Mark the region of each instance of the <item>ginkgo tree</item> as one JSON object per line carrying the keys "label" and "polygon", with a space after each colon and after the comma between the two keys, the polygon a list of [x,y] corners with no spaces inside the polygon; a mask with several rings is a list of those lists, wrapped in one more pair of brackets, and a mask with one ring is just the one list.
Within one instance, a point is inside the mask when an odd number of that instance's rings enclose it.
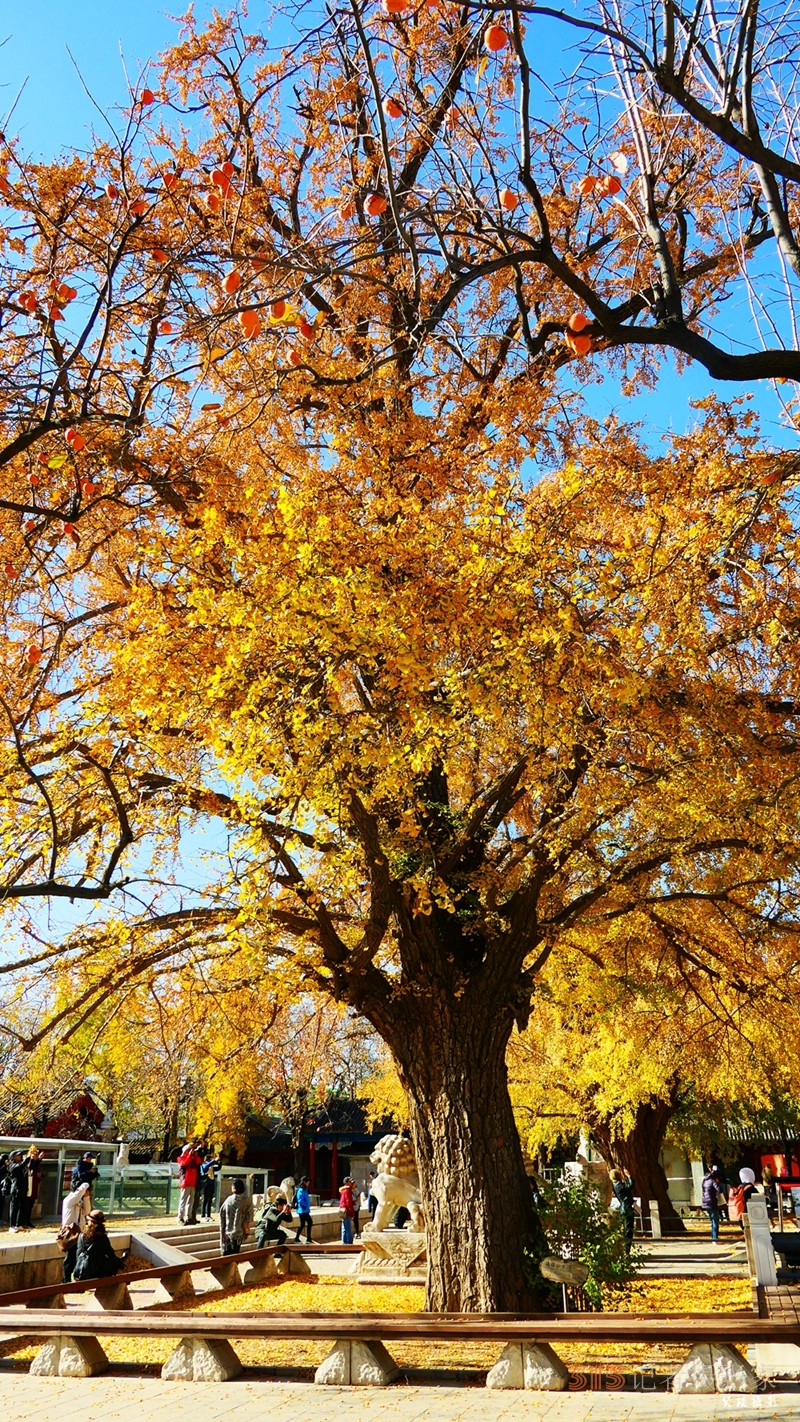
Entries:
{"label": "ginkgo tree", "polygon": [[[612,101],[593,50],[582,78],[545,90],[531,65],[544,10],[353,6],[308,19],[278,51],[237,14],[194,25],[134,95],[115,142],[41,164],[8,147],[3,169],[0,515],[2,522],[3,895],[21,925],[20,949],[3,967],[26,997],[80,960],[81,989],[21,1035],[26,1045],[72,1032],[165,963],[240,952],[256,988],[325,992],[364,1015],[389,1046],[407,1091],[430,1228],[429,1304],[454,1309],[528,1307],[541,1248],[507,1087],[505,1052],[514,1024],[526,1023],[538,975],[565,932],[598,913],[619,917],[656,902],[680,944],[680,906],[690,896],[790,961],[795,937],[796,457],[763,446],[744,407],[706,406],[692,431],[652,454],[621,422],[588,419],[581,390],[604,373],[652,385],[659,351],[671,349],[725,379],[798,379],[800,356],[778,332],[763,349],[758,330],[718,331],[729,297],[748,291],[783,246],[751,192],[750,156],[701,115],[688,123],[629,72],[619,36],[598,32],[622,88]],[[88,905],[118,896],[119,914],[48,942],[25,903],[43,896]],[[185,868],[207,825],[219,825],[208,883]],[[781,29],[756,27],[750,58],[780,50]],[[786,222],[794,222],[793,174],[782,174]],[[680,66],[687,84],[702,54],[692,41]],[[740,940],[704,946],[735,964]],[[736,27],[718,38],[734,54]]]}
{"label": "ginkgo tree", "polygon": [[508,1053],[511,1092],[523,1139],[531,1153],[575,1139],[581,1129],[588,1131],[608,1164],[630,1171],[645,1214],[652,1199],[658,1203],[662,1225],[673,1234],[685,1228],[670,1196],[660,1154],[671,1130],[705,1120],[706,1129],[693,1128],[709,1144],[708,1121],[721,1123],[754,1119],[777,1099],[793,1095],[793,1064],[800,1013],[794,971],[789,963],[772,960],[769,950],[740,958],[732,973],[731,942],[739,928],[730,914],[717,915],[709,903],[691,901],[691,907],[663,925],[657,901],[622,917],[604,920],[565,936],[541,977],[527,1028],[512,1037]]}

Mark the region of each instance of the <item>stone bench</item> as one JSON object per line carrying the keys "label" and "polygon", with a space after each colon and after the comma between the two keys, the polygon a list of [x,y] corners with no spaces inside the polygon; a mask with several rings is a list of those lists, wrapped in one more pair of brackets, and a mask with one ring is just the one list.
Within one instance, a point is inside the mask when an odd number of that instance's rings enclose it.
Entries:
{"label": "stone bench", "polygon": [[400,1372],[385,1345],[395,1340],[496,1342],[504,1345],[502,1355],[487,1376],[487,1387],[557,1391],[567,1389],[570,1374],[554,1348],[560,1343],[679,1343],[689,1345],[690,1353],[673,1380],[674,1391],[697,1393],[751,1393],[758,1389],[758,1377],[732,1345],[800,1342],[800,1324],[739,1315],[571,1314],[563,1315],[343,1314],[239,1313],[219,1314],[107,1311],[100,1322],[97,1315],[73,1310],[66,1316],[47,1310],[7,1310],[2,1317],[4,1330],[46,1339],[30,1368],[36,1375],[89,1376],[103,1371],[109,1365],[98,1336],[147,1336],[174,1339],[177,1344],[161,1371],[165,1379],[227,1381],[242,1370],[231,1340],[272,1339],[331,1340],[332,1350],[315,1372],[318,1384],[383,1386],[395,1380]]}

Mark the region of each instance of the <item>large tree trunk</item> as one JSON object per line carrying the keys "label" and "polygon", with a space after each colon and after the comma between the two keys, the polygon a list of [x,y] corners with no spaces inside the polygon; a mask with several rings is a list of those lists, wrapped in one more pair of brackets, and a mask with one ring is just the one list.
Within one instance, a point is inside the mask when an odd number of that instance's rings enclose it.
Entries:
{"label": "large tree trunk", "polygon": [[609,1165],[627,1169],[633,1179],[636,1192],[641,1198],[643,1214],[649,1214],[649,1200],[658,1201],[662,1229],[669,1234],[681,1234],[687,1232],[684,1223],[669,1197],[666,1176],[659,1159],[668,1126],[676,1108],[673,1102],[658,1101],[639,1105],[633,1130],[625,1137],[612,1133],[607,1123],[593,1122],[593,1131],[604,1157]]}
{"label": "large tree trunk", "polygon": [[527,1311],[541,1306],[537,1262],[546,1252],[544,1237],[533,1205],[508,1091],[505,1056],[512,1011],[497,1011],[497,1004],[466,993],[461,999],[433,991],[408,1003],[401,1025],[391,1032],[391,1046],[409,1096],[410,1115],[428,1231],[429,1271],[426,1305],[432,1311]]}

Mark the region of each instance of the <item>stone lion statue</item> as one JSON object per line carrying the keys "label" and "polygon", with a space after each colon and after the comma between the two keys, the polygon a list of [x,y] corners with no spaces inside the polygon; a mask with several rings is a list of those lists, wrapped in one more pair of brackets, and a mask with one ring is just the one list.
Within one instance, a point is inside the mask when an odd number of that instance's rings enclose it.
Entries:
{"label": "stone lion statue", "polygon": [[378,1203],[374,1220],[366,1229],[381,1231],[386,1229],[397,1210],[402,1206],[408,1209],[411,1217],[409,1228],[417,1232],[424,1228],[424,1221],[415,1154],[412,1142],[400,1134],[388,1134],[380,1139],[370,1158],[379,1173],[371,1184],[371,1192]]}
{"label": "stone lion statue", "polygon": [[289,1206],[294,1206],[296,1183],[294,1177],[285,1177],[281,1182],[279,1186],[269,1186],[266,1192],[266,1199],[272,1204],[280,1193],[285,1196]]}

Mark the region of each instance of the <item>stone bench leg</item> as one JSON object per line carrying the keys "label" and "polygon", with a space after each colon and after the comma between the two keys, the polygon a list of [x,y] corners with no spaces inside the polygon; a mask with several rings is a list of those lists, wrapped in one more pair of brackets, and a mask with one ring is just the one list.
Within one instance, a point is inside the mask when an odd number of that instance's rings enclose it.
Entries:
{"label": "stone bench leg", "polygon": [[331,1352],[317,1368],[314,1379],[316,1384],[324,1385],[387,1386],[399,1376],[400,1370],[383,1344],[378,1341],[337,1341]]}
{"label": "stone bench leg", "polygon": [[153,1281],[155,1288],[153,1303],[168,1303],[176,1299],[194,1295],[195,1291],[191,1272],[184,1271],[179,1274],[171,1275]]}
{"label": "stone bench leg", "polygon": [[250,1286],[264,1281],[277,1275],[277,1263],[274,1255],[268,1255],[256,1260],[245,1268],[243,1276],[243,1282],[245,1286]]}
{"label": "stone bench leg", "polygon": [[59,1292],[54,1294],[49,1298],[37,1301],[27,1302],[24,1306],[29,1309],[31,1308],[36,1309],[45,1308],[43,1309],[57,1308],[62,1309],[66,1307],[65,1298],[63,1294]]}
{"label": "stone bench leg", "polygon": [[183,1338],[178,1344],[162,1367],[161,1376],[164,1380],[223,1382],[236,1377],[242,1370],[242,1364],[230,1343],[224,1339]]}
{"label": "stone bench leg", "polygon": [[222,1291],[241,1287],[242,1279],[236,1262],[212,1267],[208,1270]]}
{"label": "stone bench leg", "polygon": [[758,1388],[758,1378],[753,1369],[732,1346],[724,1344],[697,1344],[691,1350],[687,1358],[673,1378],[672,1391],[682,1393],[755,1393]]}
{"label": "stone bench leg", "polygon": [[310,1275],[312,1271],[309,1265],[299,1252],[295,1253],[287,1250],[284,1254],[277,1259],[276,1272],[281,1276],[298,1275]]}
{"label": "stone bench leg", "polygon": [[97,1288],[94,1292],[85,1296],[84,1306],[91,1310],[130,1310],[134,1308],[125,1279],[114,1280],[112,1285]]}
{"label": "stone bench leg", "polygon": [[562,1391],[568,1387],[570,1372],[548,1343],[524,1344],[511,1342],[507,1345],[498,1361],[487,1375],[486,1386],[493,1389],[518,1389],[554,1391]]}
{"label": "stone bench leg", "polygon": [[59,1334],[45,1342],[32,1361],[30,1371],[32,1375],[55,1377],[91,1377],[105,1372],[108,1367],[108,1359],[98,1340],[93,1337],[63,1335]]}

